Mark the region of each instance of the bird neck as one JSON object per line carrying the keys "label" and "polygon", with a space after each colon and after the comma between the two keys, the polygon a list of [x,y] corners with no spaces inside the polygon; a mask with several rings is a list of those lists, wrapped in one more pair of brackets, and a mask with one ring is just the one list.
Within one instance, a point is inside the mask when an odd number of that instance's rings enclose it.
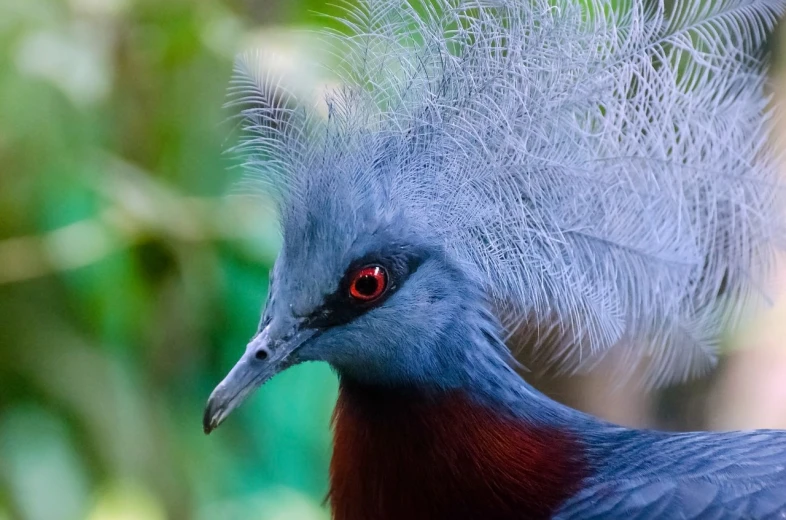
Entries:
{"label": "bird neck", "polygon": [[588,472],[584,448],[579,438],[567,429],[529,422],[477,401],[464,390],[426,390],[412,386],[406,387],[376,386],[342,377],[334,419],[334,450],[330,468],[330,500],[335,520],[375,519],[480,518],[488,519],[549,518],[562,502],[574,493]]}

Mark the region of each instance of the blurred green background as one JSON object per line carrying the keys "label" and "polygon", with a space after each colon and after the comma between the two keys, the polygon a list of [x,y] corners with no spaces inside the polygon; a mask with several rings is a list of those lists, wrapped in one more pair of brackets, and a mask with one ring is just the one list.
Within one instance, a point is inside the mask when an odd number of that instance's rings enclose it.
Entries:
{"label": "blurred green background", "polygon": [[[307,34],[296,35],[287,29],[326,23],[314,13],[336,10],[316,0],[0,0],[0,520],[223,519],[245,518],[306,520],[328,518],[324,506],[330,438],[329,419],[337,387],[327,366],[302,365],[274,379],[210,438],[202,435],[201,416],[206,397],[239,356],[256,327],[279,240],[273,209],[264,198],[230,194],[242,175],[236,158],[226,152],[237,138],[229,113],[222,106],[234,56],[243,49],[263,47],[282,55],[279,65],[295,87],[318,86],[321,79],[303,64],[318,55]],[[552,383],[551,392],[572,404],[624,423],[688,427],[783,426],[782,403],[766,416],[738,417],[733,413],[783,389],[785,366],[768,355],[751,370],[758,382],[772,366],[774,386],[757,393],[748,371],[728,361],[715,379],[662,394],[610,393],[603,376]],[[745,396],[737,407],[733,397]]]}
{"label": "blurred green background", "polygon": [[201,433],[201,414],[207,395],[233,364],[256,327],[279,240],[275,219],[263,200],[227,195],[241,174],[228,150],[233,141],[233,126],[222,106],[235,53],[270,38],[285,51],[279,28],[314,23],[320,5],[303,1],[137,0],[0,0],[0,518],[40,520],[139,518],[322,518],[329,450],[329,419],[336,383],[327,366],[302,366],[277,378],[210,439]]}

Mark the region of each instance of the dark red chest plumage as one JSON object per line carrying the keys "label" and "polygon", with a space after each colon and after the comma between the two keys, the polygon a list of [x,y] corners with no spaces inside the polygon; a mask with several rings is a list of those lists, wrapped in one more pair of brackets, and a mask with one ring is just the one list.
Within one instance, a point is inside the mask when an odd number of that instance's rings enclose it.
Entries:
{"label": "dark red chest plumage", "polygon": [[495,520],[548,518],[561,503],[578,489],[586,471],[582,449],[574,437],[557,429],[529,427],[521,421],[501,416],[458,393],[429,397],[414,391],[383,390],[344,382],[342,386],[334,417],[334,451],[330,469],[330,500],[335,520],[451,520],[472,519]]}

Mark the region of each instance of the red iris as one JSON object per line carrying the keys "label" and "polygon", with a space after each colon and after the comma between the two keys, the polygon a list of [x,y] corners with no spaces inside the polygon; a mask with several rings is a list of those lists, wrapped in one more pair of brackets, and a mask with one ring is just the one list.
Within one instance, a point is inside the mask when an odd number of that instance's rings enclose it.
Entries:
{"label": "red iris", "polygon": [[349,293],[352,298],[361,302],[370,302],[380,297],[385,291],[387,287],[387,275],[385,269],[380,266],[368,266],[359,269],[353,274],[349,288]]}

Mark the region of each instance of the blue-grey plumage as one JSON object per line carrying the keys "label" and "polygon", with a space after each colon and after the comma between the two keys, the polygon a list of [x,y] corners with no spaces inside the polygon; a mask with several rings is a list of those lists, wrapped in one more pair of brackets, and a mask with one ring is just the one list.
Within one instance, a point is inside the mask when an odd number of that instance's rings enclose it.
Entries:
{"label": "blue-grey plumage", "polygon": [[659,432],[620,429],[606,432],[589,442],[599,454],[598,473],[584,482],[583,488],[566,502],[555,515],[556,519],[607,520],[622,519],[729,519],[773,520],[786,518],[786,432],[765,430],[747,432],[670,434]]}
{"label": "blue-grey plumage", "polygon": [[[249,137],[239,148],[248,154],[249,173],[280,201],[285,236],[311,237],[307,216],[314,214],[313,231],[318,232],[320,220],[343,220],[347,228],[403,224],[422,241],[441,245],[483,284],[508,330],[525,322],[551,332],[541,352],[568,371],[590,367],[612,348],[626,353],[632,371],[640,359],[650,359],[647,383],[656,384],[683,379],[712,365],[720,329],[736,320],[745,302],[756,296],[782,230],[775,151],[768,141],[770,116],[760,47],[783,7],[782,0],[675,1],[670,17],[661,2],[594,0],[468,1],[436,0],[417,9],[405,1],[366,1],[348,10],[344,21],[351,34],[326,35],[341,60],[333,68],[341,85],[321,100],[295,99],[250,55],[240,59],[232,89],[233,103],[241,107]],[[315,234],[314,240],[348,241],[354,234],[339,230],[334,238]],[[290,240],[285,247],[311,246]]]}
{"label": "blue-grey plumage", "polygon": [[340,374],[330,498],[335,519],[452,518],[774,518],[786,514],[786,432],[672,434],[619,428],[570,409],[543,396],[519,377],[505,339],[522,324],[552,361],[569,370],[588,369],[615,348],[634,370],[647,360],[646,385],[682,379],[711,364],[718,335],[757,293],[782,232],[775,150],[768,141],[771,112],[759,50],[786,0],[675,1],[669,12],[661,2],[594,0],[435,0],[414,6],[402,0],[367,0],[348,10],[345,21],[349,32],[330,35],[341,61],[334,69],[341,83],[321,105],[292,97],[249,57],[240,60],[231,94],[245,121],[249,171],[267,184],[279,204],[284,242],[272,274],[269,298],[258,331],[240,361],[211,396],[205,415],[205,431],[211,431],[253,390],[286,367],[308,361],[327,361]]}

